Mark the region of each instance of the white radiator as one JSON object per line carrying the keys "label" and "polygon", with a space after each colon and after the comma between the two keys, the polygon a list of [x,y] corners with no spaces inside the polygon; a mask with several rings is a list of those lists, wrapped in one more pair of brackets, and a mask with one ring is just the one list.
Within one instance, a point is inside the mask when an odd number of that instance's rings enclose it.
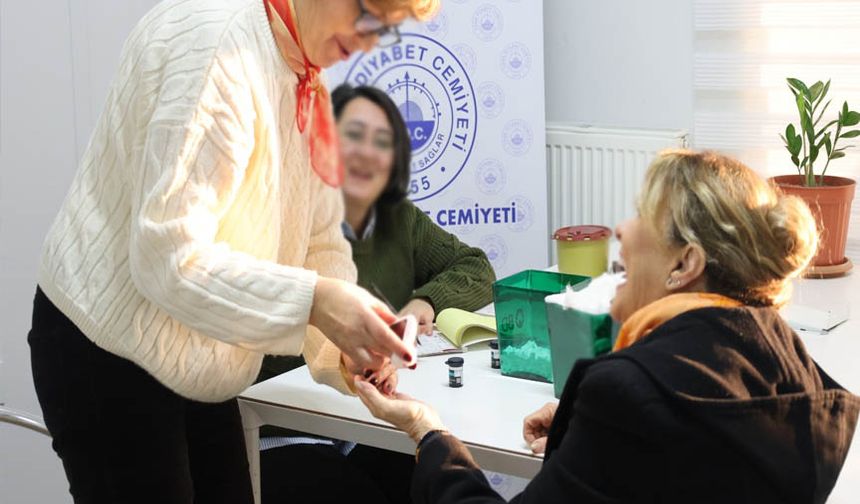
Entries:
{"label": "white radiator", "polygon": [[[619,223],[635,214],[635,199],[642,182],[645,171],[657,152],[666,148],[687,146],[687,132],[679,130],[657,130],[610,128],[557,123],[548,123],[546,133],[549,232],[564,226],[586,224],[596,224],[608,226],[613,229]],[[557,259],[554,243],[550,243],[550,264],[557,264]]]}

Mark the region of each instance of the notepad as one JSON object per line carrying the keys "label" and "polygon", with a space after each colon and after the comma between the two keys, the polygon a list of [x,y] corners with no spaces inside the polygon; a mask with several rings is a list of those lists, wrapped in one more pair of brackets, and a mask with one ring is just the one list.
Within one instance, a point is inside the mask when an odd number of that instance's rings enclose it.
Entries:
{"label": "notepad", "polygon": [[420,344],[418,348],[419,356],[435,355],[440,354],[462,352],[462,349],[470,345],[497,338],[495,317],[490,315],[483,315],[455,308],[448,308],[438,314],[436,320],[436,330],[430,335],[422,335],[418,337]]}
{"label": "notepad", "polygon": [[483,315],[455,308],[448,308],[437,314],[436,325],[442,334],[458,347],[465,347],[472,344],[497,338],[495,316]]}

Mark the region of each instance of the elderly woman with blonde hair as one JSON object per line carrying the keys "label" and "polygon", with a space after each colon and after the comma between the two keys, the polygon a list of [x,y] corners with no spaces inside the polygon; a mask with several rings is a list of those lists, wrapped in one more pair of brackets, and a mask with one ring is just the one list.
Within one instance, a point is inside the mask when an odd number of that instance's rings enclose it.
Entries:
{"label": "elderly woman with blonde hair", "polygon": [[[576,362],[558,404],[550,403],[524,420],[524,438],[536,452],[546,453],[542,469],[513,503],[579,502],[746,503],[825,503],[842,467],[857,421],[860,399],[841,388],[808,355],[803,344],[775,310],[789,298],[791,280],[801,273],[816,251],[817,235],[812,213],[800,199],[780,194],[740,162],[712,152],[672,151],[661,153],[648,170],[638,205],[638,216],[616,228],[626,275],[611,304],[611,314],[622,326],[613,352],[604,357]],[[445,429],[432,407],[402,396],[389,398],[356,379],[359,394],[373,414],[406,431],[419,445],[412,491],[416,503],[499,502],[464,445]]]}

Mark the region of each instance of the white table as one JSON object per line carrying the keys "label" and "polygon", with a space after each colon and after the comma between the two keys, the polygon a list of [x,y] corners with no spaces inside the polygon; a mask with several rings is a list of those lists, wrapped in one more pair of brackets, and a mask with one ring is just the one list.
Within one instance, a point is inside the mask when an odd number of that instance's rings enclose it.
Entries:
{"label": "white table", "polygon": [[[469,447],[477,462],[485,469],[530,478],[539,470],[543,458],[533,456],[522,438],[522,417],[554,399],[552,384],[506,377],[490,367],[490,354],[486,347],[473,349],[464,354],[453,354],[464,357],[463,388],[448,387],[448,367],[444,362],[449,356],[421,357],[416,371],[401,371],[398,390],[430,403],[437,408],[445,425]],[[344,396],[333,389],[314,383],[304,366],[251,387],[239,397],[256,495],[259,491],[259,474],[258,429],[260,425],[275,425],[323,436],[356,441],[363,444],[406,453],[414,453],[415,445],[405,434],[374,418],[357,398]]]}
{"label": "white table", "polygon": [[[458,389],[448,388],[446,356],[422,358],[415,372],[402,372],[398,389],[435,406],[447,427],[468,446],[478,463],[486,469],[530,478],[539,470],[542,459],[532,455],[522,438],[522,417],[554,399],[552,385],[502,376],[490,367],[489,350],[482,348],[465,353],[464,386]],[[303,367],[250,387],[239,397],[256,497],[259,503],[259,426],[269,424],[323,436],[356,441],[360,443],[406,453],[414,453],[414,443],[402,433],[372,417],[357,398],[344,396],[330,388],[316,384]],[[831,376],[851,391],[860,393],[860,275],[856,274],[829,280],[806,280],[799,282],[793,302],[806,306],[824,308],[835,303],[850,303],[856,316],[825,334],[806,332],[800,333],[812,355]],[[854,440],[848,460],[828,504],[855,504],[860,502],[860,443],[858,434]]]}
{"label": "white table", "polygon": [[[844,277],[824,280],[804,280],[797,283],[791,303],[820,309],[848,307],[849,320],[826,333],[798,331],[809,352],[824,370],[845,388],[856,394],[860,394],[860,271],[855,270]],[[839,479],[829,499],[827,504],[860,504],[860,432],[855,432],[851,448]]]}

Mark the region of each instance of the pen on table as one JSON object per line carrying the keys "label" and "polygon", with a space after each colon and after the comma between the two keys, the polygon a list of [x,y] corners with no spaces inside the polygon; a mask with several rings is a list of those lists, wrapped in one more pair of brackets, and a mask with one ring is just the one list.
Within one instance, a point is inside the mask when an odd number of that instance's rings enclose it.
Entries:
{"label": "pen on table", "polygon": [[[370,290],[377,298],[385,303],[392,313],[397,313],[397,311],[375,283],[370,283]],[[421,345],[420,339],[416,338],[416,345]]]}

